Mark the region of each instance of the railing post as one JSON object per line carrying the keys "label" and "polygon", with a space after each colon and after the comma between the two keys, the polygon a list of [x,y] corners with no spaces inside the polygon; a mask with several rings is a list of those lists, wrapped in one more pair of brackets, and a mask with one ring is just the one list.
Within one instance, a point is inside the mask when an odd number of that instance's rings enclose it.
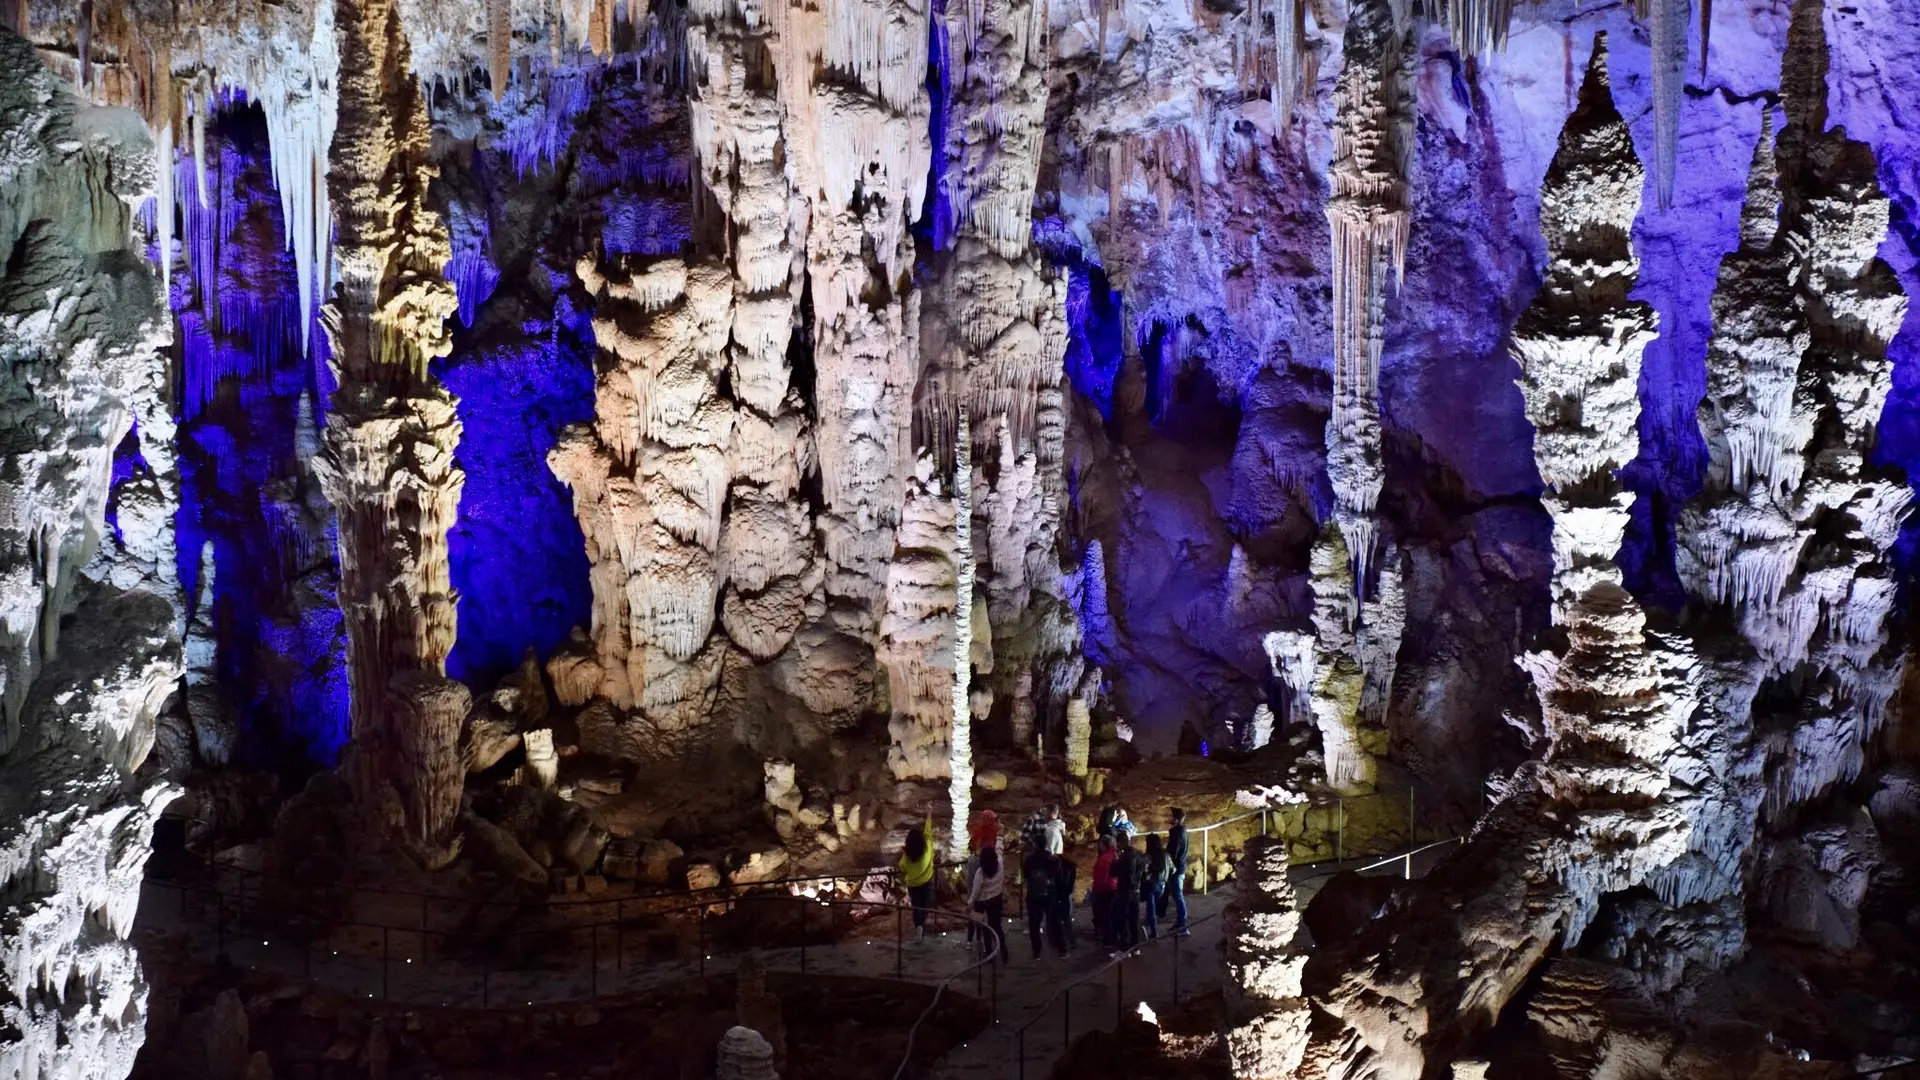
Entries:
{"label": "railing post", "polygon": [[624,899],[616,900],[616,919],[615,923],[616,939],[616,974],[622,974],[624,970],[624,950],[623,946],[624,934]]}
{"label": "railing post", "polygon": [[800,905],[801,914],[800,919],[800,968],[803,975],[807,970],[807,947],[808,943],[807,926],[807,912],[810,904],[804,897]]}
{"label": "railing post", "polygon": [[1018,1042],[1017,1046],[1018,1062],[1017,1071],[1019,1080],[1025,1080],[1026,1051],[1025,1046],[1025,1030],[1023,1027],[1018,1034]]}
{"label": "railing post", "polygon": [[215,890],[216,902],[216,958],[225,956],[224,935],[225,928],[224,917],[224,894],[218,890],[217,873],[216,876]]}
{"label": "railing post", "polygon": [[1405,857],[1404,866],[1404,880],[1412,880],[1412,862],[1413,852],[1410,850]]}
{"label": "railing post", "polygon": [[1203,850],[1202,866],[1199,875],[1203,895],[1209,891],[1211,867],[1210,852],[1210,830],[1201,830]]}
{"label": "railing post", "polygon": [[1262,838],[1266,838],[1269,834],[1269,817],[1267,808],[1260,809],[1261,829],[1261,834]]}
{"label": "railing post", "polygon": [[383,925],[382,930],[382,968],[381,997],[383,1001],[389,997],[390,937],[388,929]]}
{"label": "railing post", "polygon": [[903,978],[904,964],[904,910],[896,905],[896,979]]}
{"label": "railing post", "polygon": [[483,1008],[490,1006],[491,951],[484,948],[481,950],[483,959],[483,992],[482,997]]}
{"label": "railing post", "polygon": [[700,975],[704,978],[706,971],[706,933],[705,929],[706,913],[706,905],[702,903],[698,909],[698,927],[699,937]]}
{"label": "railing post", "polygon": [[1115,995],[1116,1007],[1115,1030],[1119,1030],[1123,1024],[1124,1010],[1124,973],[1127,962],[1133,954],[1129,953],[1122,956],[1119,962],[1115,964],[1116,980],[1116,990]]}
{"label": "railing post", "polygon": [[1063,1056],[1066,1048],[1071,1043],[1071,999],[1073,987],[1070,983],[1063,997],[1063,1041],[1062,1050]]}
{"label": "railing post", "polygon": [[1344,804],[1344,797],[1336,798],[1336,864],[1344,861],[1344,827],[1345,823]]}
{"label": "railing post", "polygon": [[598,999],[598,945],[597,924],[590,924],[590,963],[591,967],[590,982],[591,997]]}
{"label": "railing post", "polygon": [[[993,968],[990,1018],[995,1027],[998,1023],[998,974],[1001,964],[1000,958],[996,956],[994,960],[990,962]],[[1004,941],[999,948],[1004,949]]]}

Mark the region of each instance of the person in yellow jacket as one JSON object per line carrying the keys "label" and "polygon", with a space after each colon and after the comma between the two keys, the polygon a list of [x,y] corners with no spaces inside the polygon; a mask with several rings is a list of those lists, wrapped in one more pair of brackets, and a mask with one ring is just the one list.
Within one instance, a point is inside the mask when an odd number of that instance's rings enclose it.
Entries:
{"label": "person in yellow jacket", "polygon": [[935,857],[934,826],[930,809],[919,828],[908,832],[899,865],[912,909],[913,924],[920,938],[925,939],[927,914],[933,903]]}

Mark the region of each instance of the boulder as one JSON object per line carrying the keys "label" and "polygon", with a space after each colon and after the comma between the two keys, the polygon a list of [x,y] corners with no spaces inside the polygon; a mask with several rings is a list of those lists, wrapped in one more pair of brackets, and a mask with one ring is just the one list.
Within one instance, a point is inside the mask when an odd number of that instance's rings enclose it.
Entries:
{"label": "boulder", "polygon": [[469,719],[463,738],[463,751],[466,770],[469,774],[481,772],[496,765],[521,744],[521,737],[515,727],[514,718],[484,706]]}
{"label": "boulder", "polygon": [[469,814],[465,819],[466,839],[464,850],[482,869],[529,886],[544,888],[548,880],[547,870],[529,854],[512,834],[478,816]]}
{"label": "boulder", "polygon": [[976,771],[974,781],[977,788],[985,792],[1002,792],[1006,790],[1009,784],[1009,777],[1004,771],[991,769]]}
{"label": "boulder", "polygon": [[717,889],[722,883],[722,877],[717,867],[707,861],[698,861],[688,865],[686,871],[686,881],[690,892],[699,892]]}
{"label": "boulder", "polygon": [[780,848],[770,848],[751,853],[729,873],[728,877],[732,884],[739,886],[763,883],[779,878],[785,869],[788,861],[787,851]]}
{"label": "boulder", "polygon": [[618,881],[639,881],[642,877],[642,848],[639,842],[629,838],[615,838],[610,840],[603,852],[601,863],[602,872],[608,879]]}
{"label": "boulder", "polygon": [[673,864],[685,857],[685,852],[671,840],[657,839],[647,842],[641,853],[639,879],[647,884],[664,885],[669,881]]}

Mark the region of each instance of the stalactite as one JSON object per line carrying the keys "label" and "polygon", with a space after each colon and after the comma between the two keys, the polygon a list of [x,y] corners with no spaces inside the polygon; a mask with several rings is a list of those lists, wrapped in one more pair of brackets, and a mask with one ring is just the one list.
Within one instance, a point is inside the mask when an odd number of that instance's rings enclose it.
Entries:
{"label": "stalactite", "polygon": [[129,1076],[146,1035],[147,983],[131,937],[155,820],[179,790],[142,769],[156,740],[156,716],[182,675],[170,606],[152,595],[78,580],[101,536],[116,447],[128,433],[138,397],[164,371],[170,328],[159,283],[134,236],[134,210],[151,195],[159,164],[141,126],[107,110],[95,110],[56,82],[27,41],[0,31],[0,170],[7,174],[0,217],[0,463],[7,494],[0,501],[0,864],[0,1075],[16,1077],[84,1076],[115,1080]]}
{"label": "stalactite", "polygon": [[1450,37],[1464,55],[1483,56],[1505,49],[1513,12],[1513,0],[1446,0],[1446,16]]}
{"label": "stalactite", "polygon": [[1412,141],[1408,59],[1403,33],[1387,0],[1369,0],[1354,7],[1345,34],[1345,66],[1335,88],[1334,158],[1329,171],[1331,186],[1326,212],[1332,234],[1333,332],[1336,347],[1333,409],[1327,428],[1328,469],[1336,497],[1336,516],[1355,564],[1355,586],[1365,592],[1375,542],[1374,513],[1382,482],[1378,385],[1389,277],[1396,286],[1402,271],[1410,218],[1408,180]]}
{"label": "stalactite", "polygon": [[511,0],[486,0],[488,57],[491,94],[495,103],[503,100],[510,83],[512,64]]}
{"label": "stalactite", "polygon": [[1675,172],[1677,163],[1679,118],[1683,100],[1691,8],[1688,0],[1652,0],[1646,17],[1650,24],[1652,60],[1653,106],[1655,121],[1655,187],[1658,209],[1664,212],[1672,207]]}

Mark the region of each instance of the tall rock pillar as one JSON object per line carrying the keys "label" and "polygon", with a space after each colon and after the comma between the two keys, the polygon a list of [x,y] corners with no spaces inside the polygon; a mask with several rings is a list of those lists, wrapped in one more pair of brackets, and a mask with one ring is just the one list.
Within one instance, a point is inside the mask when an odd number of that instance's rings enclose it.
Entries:
{"label": "tall rock pillar", "polygon": [[445,677],[445,662],[455,640],[456,603],[449,579],[447,533],[455,518],[464,476],[453,461],[461,430],[453,398],[427,371],[452,346],[446,320],[457,308],[455,292],[441,274],[451,250],[444,223],[426,205],[427,185],[436,173],[429,161],[426,101],[409,65],[408,45],[392,0],[339,0],[335,21],[339,53],[339,111],[327,184],[337,215],[338,285],[323,314],[338,385],[314,466],[324,491],[337,510],[341,579],[339,594],[347,631],[352,748],[349,771],[362,804],[413,856],[431,866],[453,858],[462,778],[458,742],[470,695]]}

